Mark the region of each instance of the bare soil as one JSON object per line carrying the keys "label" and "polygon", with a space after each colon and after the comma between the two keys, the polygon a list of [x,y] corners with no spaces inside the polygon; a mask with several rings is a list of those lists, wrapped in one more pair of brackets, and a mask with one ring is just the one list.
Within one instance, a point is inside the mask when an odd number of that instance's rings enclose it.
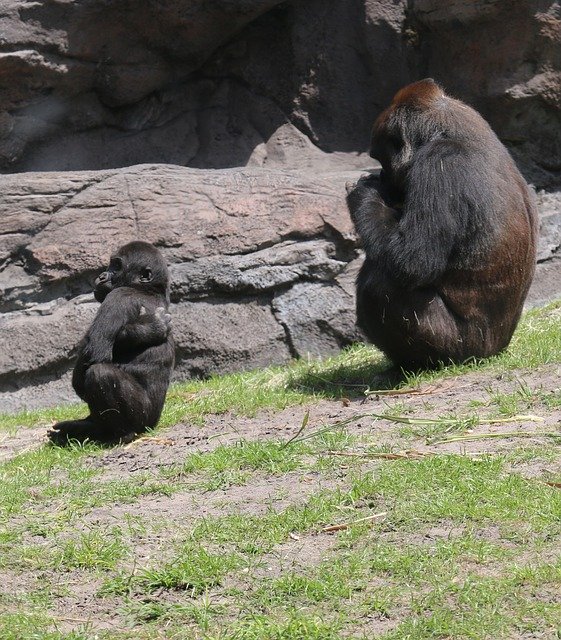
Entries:
{"label": "bare soil", "polygon": [[[489,390],[511,393],[521,388],[521,383],[533,390],[553,391],[559,388],[561,365],[550,365],[527,371],[518,371],[500,375],[482,372],[446,380],[410,393],[376,395],[361,399],[325,400],[276,412],[264,411],[252,418],[226,414],[208,416],[203,426],[178,424],[123,446],[117,446],[91,458],[88,463],[103,470],[99,482],[125,478],[141,473],[158,475],[161,469],[180,464],[193,452],[208,452],[222,444],[267,439],[286,441],[299,430],[304,414],[309,411],[309,421],[305,433],[366,413],[393,412],[414,417],[430,417],[478,415],[487,416],[497,411],[490,401]],[[129,504],[119,504],[92,509],[80,522],[79,527],[102,528],[123,522],[127,515],[175,524],[183,530],[202,518],[230,513],[262,514],[272,507],[277,511],[304,502],[311,493],[339,485],[336,474],[328,479],[310,471],[302,470],[277,475],[253,474],[250,483],[214,491],[207,491],[187,483],[171,495],[149,495]],[[389,420],[360,417],[345,426],[350,433],[367,438],[368,442],[413,450],[422,454],[459,453],[470,455],[505,452],[522,443],[529,446],[552,442],[540,434],[544,432],[561,432],[561,409],[538,411],[534,408],[520,413],[541,413],[542,423],[521,419],[512,423],[474,426],[470,434],[526,432],[536,435],[523,439],[508,437],[429,445],[424,437],[400,434],[401,425]],[[59,593],[57,600],[61,631],[75,628],[80,623],[91,623],[95,629],[120,629],[126,622],[116,610],[118,599],[99,595],[100,579],[85,571],[58,573]],[[330,534],[315,534],[288,540],[264,557],[259,571],[266,575],[278,575],[287,568],[319,564],[337,539]],[[23,428],[0,436],[0,460],[6,460],[45,443],[45,428]],[[162,546],[175,540],[176,528],[164,526],[155,534],[144,538],[135,551],[140,565],[159,560]],[[0,570],[0,581],[11,590],[26,590],[41,583],[43,575]],[[421,543],[461,535],[457,525],[443,523],[439,526],[395,542]],[[517,464],[516,471],[530,478],[561,473],[561,464],[535,461]],[[377,634],[391,629],[397,621],[375,616],[364,622],[363,628]],[[159,601],[174,600],[174,593],[159,594]],[[390,460],[373,460],[371,465],[392,464]],[[500,534],[490,529],[484,534],[492,537]],[[42,574],[55,580],[54,571]]]}

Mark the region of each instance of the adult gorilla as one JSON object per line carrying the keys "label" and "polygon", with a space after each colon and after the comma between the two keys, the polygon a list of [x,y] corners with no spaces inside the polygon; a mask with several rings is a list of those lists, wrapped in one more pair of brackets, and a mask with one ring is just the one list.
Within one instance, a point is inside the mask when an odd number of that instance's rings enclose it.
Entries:
{"label": "adult gorilla", "polygon": [[398,92],[389,107],[377,118],[373,129],[371,155],[382,163],[381,175],[362,178],[348,193],[349,210],[367,255],[357,280],[357,321],[369,339],[397,364],[407,368],[427,367],[442,362],[461,362],[472,357],[486,357],[501,352],[509,343],[520,316],[535,268],[537,227],[536,207],[526,184],[503,145],[480,115],[468,106],[446,95],[431,78],[411,84]]}
{"label": "adult gorilla", "polygon": [[86,419],[59,423],[49,433],[50,439],[61,444],[71,439],[84,440],[113,441],[134,436],[157,424],[162,410],[174,363],[174,345],[170,330],[170,316],[167,312],[169,301],[169,278],[166,264],[158,250],[149,243],[137,241],[123,246],[111,259],[108,269],[97,278],[94,293],[96,300],[102,303],[95,318],[80,345],[72,380],[74,390],[89,406],[90,414]]}

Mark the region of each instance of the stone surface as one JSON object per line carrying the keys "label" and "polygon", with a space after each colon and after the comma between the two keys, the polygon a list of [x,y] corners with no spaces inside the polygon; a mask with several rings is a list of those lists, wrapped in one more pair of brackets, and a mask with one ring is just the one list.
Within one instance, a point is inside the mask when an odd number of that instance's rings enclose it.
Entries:
{"label": "stone surface", "polygon": [[421,77],[434,76],[448,91],[479,109],[511,150],[528,179],[541,188],[561,185],[561,4],[536,0],[392,0],[213,0],[138,0],[132,4],[113,0],[51,0],[41,3],[30,0],[0,0],[0,167],[6,171],[102,169],[157,162],[204,168],[244,166],[337,168],[364,167],[371,123],[398,88]]}
{"label": "stone surface", "polygon": [[540,234],[538,248],[536,273],[528,297],[527,306],[535,306],[543,304],[554,297],[559,298],[561,294],[561,191],[555,192],[538,192],[537,199],[540,215]]}
{"label": "stone surface", "polygon": [[[0,188],[0,333],[9,337],[0,353],[0,411],[74,398],[68,376],[77,343],[98,308],[91,294],[93,280],[115,248],[137,237],[150,241],[161,249],[170,266],[173,324],[177,347],[176,378],[200,376],[285,362],[293,356],[334,352],[358,337],[354,324],[353,281],[358,250],[344,199],[344,181],[358,177],[356,172],[329,172],[310,176],[302,173],[254,168],[208,171],[169,166],[146,165],[111,171],[58,174],[33,173],[5,176]],[[56,379],[62,375],[66,382],[66,393]]]}
{"label": "stone surface", "polygon": [[[76,345],[98,308],[91,293],[94,278],[106,262],[112,250],[136,237],[156,243],[170,265],[173,324],[177,347],[176,379],[259,367],[300,357],[330,354],[361,337],[355,327],[354,281],[362,260],[344,200],[344,182],[358,179],[360,171],[310,172],[254,168],[207,171],[164,165],[145,165],[101,172],[35,173],[4,176],[0,185],[0,334],[4,337],[0,357],[0,411],[74,400],[69,377]],[[537,275],[527,303],[535,304],[561,295],[561,192],[538,193],[541,227]]]}
{"label": "stone surface", "polygon": [[419,70],[440,80],[450,93],[468,102],[483,114],[514,156],[527,179],[540,187],[560,185],[561,172],[561,6],[558,2],[486,0],[454,0],[450,2],[435,0],[413,0],[409,17],[421,63]]}

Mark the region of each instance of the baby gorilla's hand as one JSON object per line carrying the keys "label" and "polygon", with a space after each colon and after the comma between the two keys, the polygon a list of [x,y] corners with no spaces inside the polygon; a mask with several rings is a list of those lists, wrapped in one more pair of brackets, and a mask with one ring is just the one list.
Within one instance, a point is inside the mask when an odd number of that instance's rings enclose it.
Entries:
{"label": "baby gorilla's hand", "polygon": [[171,330],[171,314],[168,313],[164,307],[157,307],[155,311],[155,321],[164,335],[168,336]]}

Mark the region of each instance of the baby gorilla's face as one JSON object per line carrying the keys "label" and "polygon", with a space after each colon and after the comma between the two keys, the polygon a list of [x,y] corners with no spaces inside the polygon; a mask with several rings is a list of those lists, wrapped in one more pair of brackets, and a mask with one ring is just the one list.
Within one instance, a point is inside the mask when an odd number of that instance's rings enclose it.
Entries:
{"label": "baby gorilla's face", "polygon": [[98,302],[103,302],[109,293],[114,289],[125,286],[146,292],[162,294],[167,297],[168,274],[165,262],[156,248],[144,242],[136,241],[123,246],[111,259],[106,271],[102,272],[95,281],[94,296]]}
{"label": "baby gorilla's face", "polygon": [[111,258],[110,263],[107,270],[101,273],[95,281],[94,296],[97,301],[101,303],[106,297],[112,289],[119,285],[119,278],[121,277],[123,269],[123,263],[120,257],[116,256]]}

